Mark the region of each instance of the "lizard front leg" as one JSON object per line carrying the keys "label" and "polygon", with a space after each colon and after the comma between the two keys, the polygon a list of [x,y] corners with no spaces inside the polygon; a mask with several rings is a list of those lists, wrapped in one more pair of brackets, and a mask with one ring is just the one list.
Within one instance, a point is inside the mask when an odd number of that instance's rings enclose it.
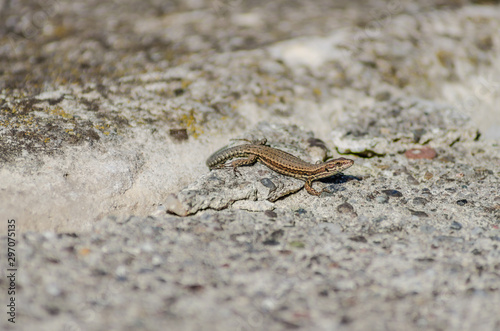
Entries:
{"label": "lizard front leg", "polygon": [[313,190],[312,184],[312,180],[308,180],[310,179],[306,180],[304,187],[308,193],[312,195],[318,196],[323,192],[319,192],[314,189]]}

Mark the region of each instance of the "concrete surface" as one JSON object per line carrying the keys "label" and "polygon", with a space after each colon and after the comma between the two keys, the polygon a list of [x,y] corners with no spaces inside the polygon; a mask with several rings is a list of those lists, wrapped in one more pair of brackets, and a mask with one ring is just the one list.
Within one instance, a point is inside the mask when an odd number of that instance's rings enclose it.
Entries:
{"label": "concrete surface", "polygon": [[[4,309],[0,328],[8,330],[404,330],[500,330],[500,102],[500,7],[489,1],[334,1],[110,1],[19,1],[0,0],[0,187],[1,245],[6,252],[13,232],[16,236],[16,324],[10,323],[6,315],[11,284],[6,256],[0,264],[0,291]],[[333,191],[318,198],[302,189],[303,182],[276,174],[259,164],[241,169],[241,177],[227,169],[208,171],[205,158],[234,138],[268,138],[269,144],[313,162],[343,155],[356,163],[341,175],[313,184]],[[9,231],[8,220],[15,220],[15,231]]]}

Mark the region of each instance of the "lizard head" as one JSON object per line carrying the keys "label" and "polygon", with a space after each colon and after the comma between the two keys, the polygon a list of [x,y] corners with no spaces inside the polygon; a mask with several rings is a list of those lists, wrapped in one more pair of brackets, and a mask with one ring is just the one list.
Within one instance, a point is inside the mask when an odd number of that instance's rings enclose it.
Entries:
{"label": "lizard head", "polygon": [[346,169],[350,167],[354,164],[354,160],[348,159],[342,157],[336,159],[330,160],[324,163],[324,168],[325,172],[327,172],[331,175],[333,175]]}

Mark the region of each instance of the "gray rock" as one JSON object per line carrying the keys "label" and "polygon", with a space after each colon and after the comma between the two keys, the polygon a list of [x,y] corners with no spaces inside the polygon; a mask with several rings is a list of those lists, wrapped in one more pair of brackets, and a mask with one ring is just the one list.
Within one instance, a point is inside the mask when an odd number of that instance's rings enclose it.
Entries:
{"label": "gray rock", "polygon": [[[484,1],[480,4],[464,1],[449,7],[442,1],[351,2],[313,1],[192,1],[180,2],[123,0],[74,2],[3,1],[0,5],[1,64],[0,97],[0,217],[16,221],[16,327],[23,330],[287,330],[367,330],[372,329],[497,330],[500,325],[498,279],[500,149],[493,133],[499,126],[498,53],[499,8]],[[212,152],[238,138],[258,139],[265,136],[273,146],[314,162],[346,153],[356,164],[342,175],[313,184],[332,192],[316,198],[301,189],[304,182],[276,174],[259,164],[241,169],[238,177],[229,169],[209,171],[204,163]],[[1,223],[0,246],[8,248],[7,225]],[[2,331],[15,328],[5,317],[0,320]],[[10,282],[2,276],[1,291],[7,295]],[[424,148],[437,156],[418,159]]]}

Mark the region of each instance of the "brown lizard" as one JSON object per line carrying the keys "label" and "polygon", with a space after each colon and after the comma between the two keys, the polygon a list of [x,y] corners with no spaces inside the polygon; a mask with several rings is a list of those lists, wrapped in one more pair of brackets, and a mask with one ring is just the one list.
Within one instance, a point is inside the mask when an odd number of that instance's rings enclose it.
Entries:
{"label": "brown lizard", "polygon": [[[214,169],[227,167],[225,162],[230,159],[240,157],[244,158],[232,161],[228,166],[233,168],[236,173],[239,166],[250,165],[258,161],[264,164],[271,169],[281,174],[300,179],[305,181],[304,187],[309,194],[318,196],[322,193],[317,191],[312,187],[312,182],[319,179],[330,177],[352,166],[354,161],[343,157],[316,164],[309,163],[289,153],[265,145],[267,140],[263,138],[262,140],[232,147],[224,148],[216,152],[208,158],[206,164],[210,169]],[[329,192],[323,188],[322,192]]]}

